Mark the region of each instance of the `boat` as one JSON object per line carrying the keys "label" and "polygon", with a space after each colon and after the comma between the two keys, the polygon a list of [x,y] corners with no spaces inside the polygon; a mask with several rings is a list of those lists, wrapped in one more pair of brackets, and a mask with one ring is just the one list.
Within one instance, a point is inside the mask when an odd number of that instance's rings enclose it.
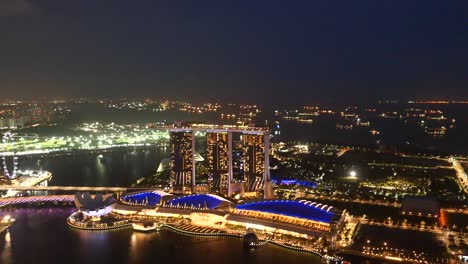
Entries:
{"label": "boat", "polygon": [[254,232],[250,231],[248,231],[244,236],[243,238],[243,242],[244,248],[256,248],[258,244],[258,240],[259,241],[257,236]]}
{"label": "boat", "polygon": [[142,222],[138,223],[132,223],[132,227],[135,231],[150,232],[158,230],[158,225],[154,222]]}

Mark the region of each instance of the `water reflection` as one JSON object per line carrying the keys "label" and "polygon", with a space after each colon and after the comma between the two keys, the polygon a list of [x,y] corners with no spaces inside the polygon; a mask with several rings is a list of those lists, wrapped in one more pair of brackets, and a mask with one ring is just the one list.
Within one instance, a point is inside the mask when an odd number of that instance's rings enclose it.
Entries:
{"label": "water reflection", "polygon": [[241,239],[227,238],[203,238],[183,236],[169,231],[165,231],[150,233],[136,233],[131,229],[121,229],[103,232],[96,232],[77,230],[69,227],[66,223],[66,218],[76,209],[72,208],[45,208],[41,209],[26,208],[13,210],[7,212],[0,210],[0,215],[11,214],[16,220],[10,229],[9,237],[0,236],[1,263],[126,263],[150,263],[161,262],[203,264],[212,259],[217,259],[222,263],[267,263],[306,262],[311,264],[320,263],[318,257],[308,254],[302,254],[272,246],[265,246],[254,252],[244,252]]}
{"label": "water reflection", "polygon": [[[41,159],[39,156],[25,157],[21,157],[20,164],[21,168],[46,170],[52,172],[53,176],[49,183],[50,185],[79,186],[127,186],[132,184],[138,179],[153,173],[163,158],[169,157],[168,151],[161,148],[151,148],[147,149],[132,149],[118,150],[109,152],[95,153],[91,155],[88,153],[79,153],[62,156],[50,156]],[[102,158],[98,157],[102,154]]]}
{"label": "water reflection", "polygon": [[2,248],[1,255],[0,259],[2,260],[1,263],[8,263],[8,262],[11,258],[11,241],[10,232],[8,231],[6,231],[4,238],[4,244]]}
{"label": "water reflection", "polygon": [[104,184],[103,179],[107,174],[107,170],[106,166],[105,161],[102,154],[100,155],[98,155],[95,159],[96,169],[97,179],[96,179],[99,186],[101,186]]}
{"label": "water reflection", "polygon": [[154,232],[152,233],[147,233],[133,232],[131,236],[130,237],[129,252],[128,259],[128,263],[141,263],[144,261],[144,257],[141,253],[141,251],[152,250],[150,247],[152,241],[156,239],[156,235],[159,234]]}

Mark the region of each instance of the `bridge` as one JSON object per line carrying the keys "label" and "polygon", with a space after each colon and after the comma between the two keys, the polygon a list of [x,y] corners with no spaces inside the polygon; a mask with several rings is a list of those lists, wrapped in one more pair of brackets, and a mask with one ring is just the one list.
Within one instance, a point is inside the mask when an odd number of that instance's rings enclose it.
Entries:
{"label": "bridge", "polygon": [[140,187],[103,187],[81,186],[20,186],[4,185],[0,185],[0,190],[26,191],[66,191],[89,192],[125,192],[132,191],[155,190],[161,190],[160,188],[156,188],[146,187],[148,188]]}
{"label": "bridge", "polygon": [[50,195],[48,196],[36,196],[18,197],[4,198],[0,199],[0,207],[2,207],[8,205],[33,203],[48,202],[73,202],[74,200],[74,195]]}

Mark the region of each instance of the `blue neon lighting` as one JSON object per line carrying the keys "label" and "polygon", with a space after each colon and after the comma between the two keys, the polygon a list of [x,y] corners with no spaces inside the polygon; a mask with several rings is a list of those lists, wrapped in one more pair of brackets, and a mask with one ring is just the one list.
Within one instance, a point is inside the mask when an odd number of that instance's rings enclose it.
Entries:
{"label": "blue neon lighting", "polygon": [[294,185],[308,187],[312,188],[316,188],[317,184],[315,182],[307,181],[303,181],[295,179],[284,179],[280,180],[278,179],[274,179],[277,177],[274,177],[273,180],[279,185]]}
{"label": "blue neon lighting", "polygon": [[125,196],[122,198],[125,202],[143,204],[151,205],[155,205],[159,204],[161,200],[164,195],[161,194],[156,192],[142,192],[140,193],[130,194]]}
{"label": "blue neon lighting", "polygon": [[249,202],[242,204],[237,205],[236,208],[242,210],[247,210],[263,212],[282,215],[300,218],[317,221],[321,222],[330,223],[333,217],[333,212],[332,207],[315,202],[290,200],[267,200],[265,201],[261,201]]}
{"label": "blue neon lighting", "polygon": [[201,208],[215,209],[215,208],[219,207],[225,203],[230,203],[229,201],[221,197],[215,195],[207,194],[194,194],[196,195],[191,195],[174,198],[168,202],[169,205],[174,206],[188,207]]}

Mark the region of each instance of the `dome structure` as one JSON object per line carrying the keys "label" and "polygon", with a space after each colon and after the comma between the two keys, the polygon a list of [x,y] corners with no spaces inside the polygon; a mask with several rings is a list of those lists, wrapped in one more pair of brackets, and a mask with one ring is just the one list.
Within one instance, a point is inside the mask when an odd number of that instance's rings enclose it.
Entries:
{"label": "dome structure", "polygon": [[333,220],[334,212],[333,207],[320,203],[303,200],[299,201],[295,200],[263,200],[259,201],[246,202],[236,205],[236,209],[246,211],[259,212],[285,216],[305,219],[320,222],[329,223]]}
{"label": "dome structure", "polygon": [[146,205],[153,205],[151,206],[157,205],[173,197],[174,196],[170,194],[163,191],[155,190],[157,191],[152,191],[138,192],[126,194],[124,196],[123,195],[121,200],[125,203],[133,204]]}
{"label": "dome structure", "polygon": [[233,203],[219,196],[211,194],[193,194],[195,195],[190,195],[177,197],[168,201],[167,204],[173,207],[181,207],[199,209],[214,209],[222,207]]}
{"label": "dome structure", "polygon": [[85,215],[91,217],[99,217],[107,214],[112,211],[115,200],[112,194],[103,195],[101,194],[96,194],[92,196],[89,192],[83,193],[75,193],[75,207]]}

